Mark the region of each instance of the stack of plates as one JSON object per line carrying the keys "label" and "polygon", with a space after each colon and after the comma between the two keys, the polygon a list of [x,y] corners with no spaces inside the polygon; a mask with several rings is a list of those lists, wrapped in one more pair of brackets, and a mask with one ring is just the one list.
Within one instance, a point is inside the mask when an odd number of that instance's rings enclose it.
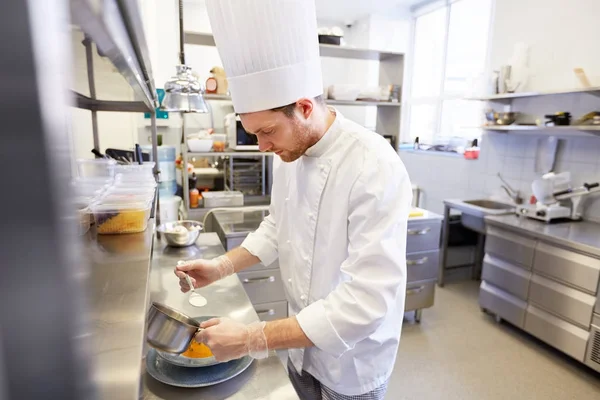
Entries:
{"label": "stack of plates", "polygon": [[[200,358],[190,358],[180,355],[169,353],[154,349],[150,349],[146,358],[146,370],[153,378],[163,383],[173,386],[191,388],[196,388],[209,386],[221,383],[237,376],[246,370],[252,363],[253,359],[249,356],[223,363],[216,361],[214,357]],[[202,317],[196,319],[201,322],[212,317]]]}

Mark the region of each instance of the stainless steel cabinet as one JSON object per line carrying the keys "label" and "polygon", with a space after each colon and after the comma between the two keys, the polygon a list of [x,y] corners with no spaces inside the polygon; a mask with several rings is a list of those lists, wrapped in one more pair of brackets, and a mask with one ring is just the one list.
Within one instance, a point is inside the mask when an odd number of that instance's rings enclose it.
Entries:
{"label": "stainless steel cabinet", "polygon": [[579,361],[583,362],[585,356],[586,348],[589,336],[589,332],[529,304],[525,322],[525,331],[537,337],[552,346],[560,350]]}
{"label": "stainless steel cabinet", "polygon": [[407,230],[407,247],[406,251],[407,279],[407,286],[405,304],[405,311],[415,311],[415,321],[420,322],[422,309],[433,306],[435,295],[435,284],[437,280],[437,273],[439,264],[441,227],[442,217],[432,213],[426,212],[426,217],[409,220]]}
{"label": "stainless steel cabinet", "polygon": [[584,329],[588,330],[591,322],[594,307],[596,299],[595,297],[538,275],[534,274],[531,281],[531,285],[529,297],[529,301],[539,306],[550,313],[555,314],[571,322],[579,325]]}
{"label": "stainless steel cabinet", "polygon": [[288,311],[288,305],[287,301],[276,301],[278,302],[273,302],[257,304],[254,305],[255,310],[259,317],[263,321],[269,321],[286,318]]}
{"label": "stainless steel cabinet", "polygon": [[600,282],[600,259],[595,257],[564,248],[511,231],[492,226],[488,230],[479,301],[481,307],[495,314],[498,319],[503,319],[519,327],[572,357],[600,371],[600,324],[600,312],[600,294],[597,289]]}
{"label": "stainless steel cabinet", "polygon": [[527,300],[528,296],[531,272],[503,260],[493,255],[486,254],[483,263],[482,280],[483,280],[503,289],[509,293],[514,295],[523,300]]}
{"label": "stainless steel cabinet", "polygon": [[268,269],[270,270],[246,271],[238,273],[238,276],[252,303],[256,305],[262,303],[285,300],[285,293],[282,281],[281,280],[281,274],[279,269]]}
{"label": "stainless steel cabinet", "polygon": [[534,270],[585,291],[593,295],[596,293],[600,276],[600,260],[588,256],[552,246],[541,241],[536,248]]}
{"label": "stainless steel cabinet", "polygon": [[435,220],[413,222],[409,221],[407,233],[407,253],[419,252],[428,250],[439,249],[440,245],[441,224],[441,220],[433,219]]}
{"label": "stainless steel cabinet", "polygon": [[493,227],[489,227],[486,236],[486,241],[485,252],[491,254],[495,255],[509,261],[528,269],[532,268],[536,240],[506,231],[500,230]]}
{"label": "stainless steel cabinet", "polygon": [[407,282],[413,282],[436,279],[439,262],[439,250],[435,250],[426,252],[408,253],[406,257],[407,271]]}
{"label": "stainless steel cabinet", "polygon": [[526,302],[516,297],[511,295],[500,289],[484,281],[483,280],[480,287],[479,300],[479,304],[484,310],[493,312],[495,314],[500,318],[504,319],[509,322],[518,327],[523,328],[527,306]]}

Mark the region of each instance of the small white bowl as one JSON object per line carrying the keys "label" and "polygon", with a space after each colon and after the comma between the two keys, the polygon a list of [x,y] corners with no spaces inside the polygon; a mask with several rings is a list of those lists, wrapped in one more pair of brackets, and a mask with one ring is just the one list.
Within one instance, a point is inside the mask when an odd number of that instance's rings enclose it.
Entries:
{"label": "small white bowl", "polygon": [[207,152],[211,151],[213,144],[213,140],[211,139],[188,139],[187,141],[189,149],[192,152]]}

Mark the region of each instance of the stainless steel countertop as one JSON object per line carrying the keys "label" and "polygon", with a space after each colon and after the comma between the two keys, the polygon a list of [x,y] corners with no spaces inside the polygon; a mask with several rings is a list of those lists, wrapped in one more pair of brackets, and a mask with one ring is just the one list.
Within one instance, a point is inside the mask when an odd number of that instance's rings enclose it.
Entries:
{"label": "stainless steel countertop", "polygon": [[223,233],[227,238],[246,236],[257,229],[266,216],[269,215],[268,206],[264,206],[264,211],[218,211],[214,212],[215,221]]}
{"label": "stainless steel countertop", "polygon": [[[173,270],[178,260],[187,260],[197,258],[213,258],[225,252],[216,233],[202,233],[195,245],[185,248],[175,248],[167,247],[157,239],[154,246],[154,257],[150,279],[150,300],[162,303],[180,310],[192,317],[205,316],[225,316],[246,323],[258,321],[258,317],[237,276],[234,275],[199,290],[207,299],[208,303],[205,307],[197,308],[189,305],[186,294],[181,293]],[[271,399],[276,400],[299,399],[288,378],[287,372],[274,352],[272,356],[264,360],[256,360],[248,370],[233,379],[211,387],[194,389],[178,388],[160,383],[146,373],[144,377],[143,399],[204,399],[237,399],[241,400],[260,399]]]}
{"label": "stainless steel countertop", "polygon": [[138,234],[118,235],[96,235],[92,229],[86,237],[84,253],[91,261],[92,265],[86,294],[90,307],[94,380],[99,389],[99,399],[137,399],[140,392],[140,377],[142,373],[141,359],[144,353],[146,314],[149,300],[148,287],[150,273],[154,220],[149,219],[147,231]]}
{"label": "stainless steel countertop", "polygon": [[504,228],[555,244],[595,256],[600,258],[600,224],[584,221],[549,224],[523,217],[518,217],[514,215],[507,215],[503,216],[489,216],[484,219],[488,225]]}

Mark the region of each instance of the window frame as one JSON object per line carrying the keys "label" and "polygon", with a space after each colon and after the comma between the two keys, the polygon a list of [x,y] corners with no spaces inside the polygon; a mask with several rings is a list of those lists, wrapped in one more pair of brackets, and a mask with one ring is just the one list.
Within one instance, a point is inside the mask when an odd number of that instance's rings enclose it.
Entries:
{"label": "window frame", "polygon": [[[464,95],[448,94],[444,93],[444,87],[446,78],[451,12],[451,5],[463,0],[435,0],[411,8],[412,14],[409,41],[410,39],[408,56],[406,59],[406,73],[404,81],[401,129],[400,139],[404,142],[411,142],[414,140],[410,131],[410,119],[412,106],[416,105],[433,104],[435,108],[435,129],[433,137],[434,141],[441,137],[441,128],[443,107],[444,101],[459,100],[465,100]],[[443,67],[439,82],[440,86],[439,96],[412,98],[412,85],[414,73],[414,61],[416,34],[416,27],[417,19],[443,7],[448,8],[446,15],[444,39],[444,48],[442,58]],[[491,60],[493,37],[493,23],[495,19],[496,4],[496,0],[491,0],[491,7],[488,28],[488,35],[486,53],[484,64],[484,73],[487,77],[491,75]],[[478,136],[481,137],[481,130]]]}

